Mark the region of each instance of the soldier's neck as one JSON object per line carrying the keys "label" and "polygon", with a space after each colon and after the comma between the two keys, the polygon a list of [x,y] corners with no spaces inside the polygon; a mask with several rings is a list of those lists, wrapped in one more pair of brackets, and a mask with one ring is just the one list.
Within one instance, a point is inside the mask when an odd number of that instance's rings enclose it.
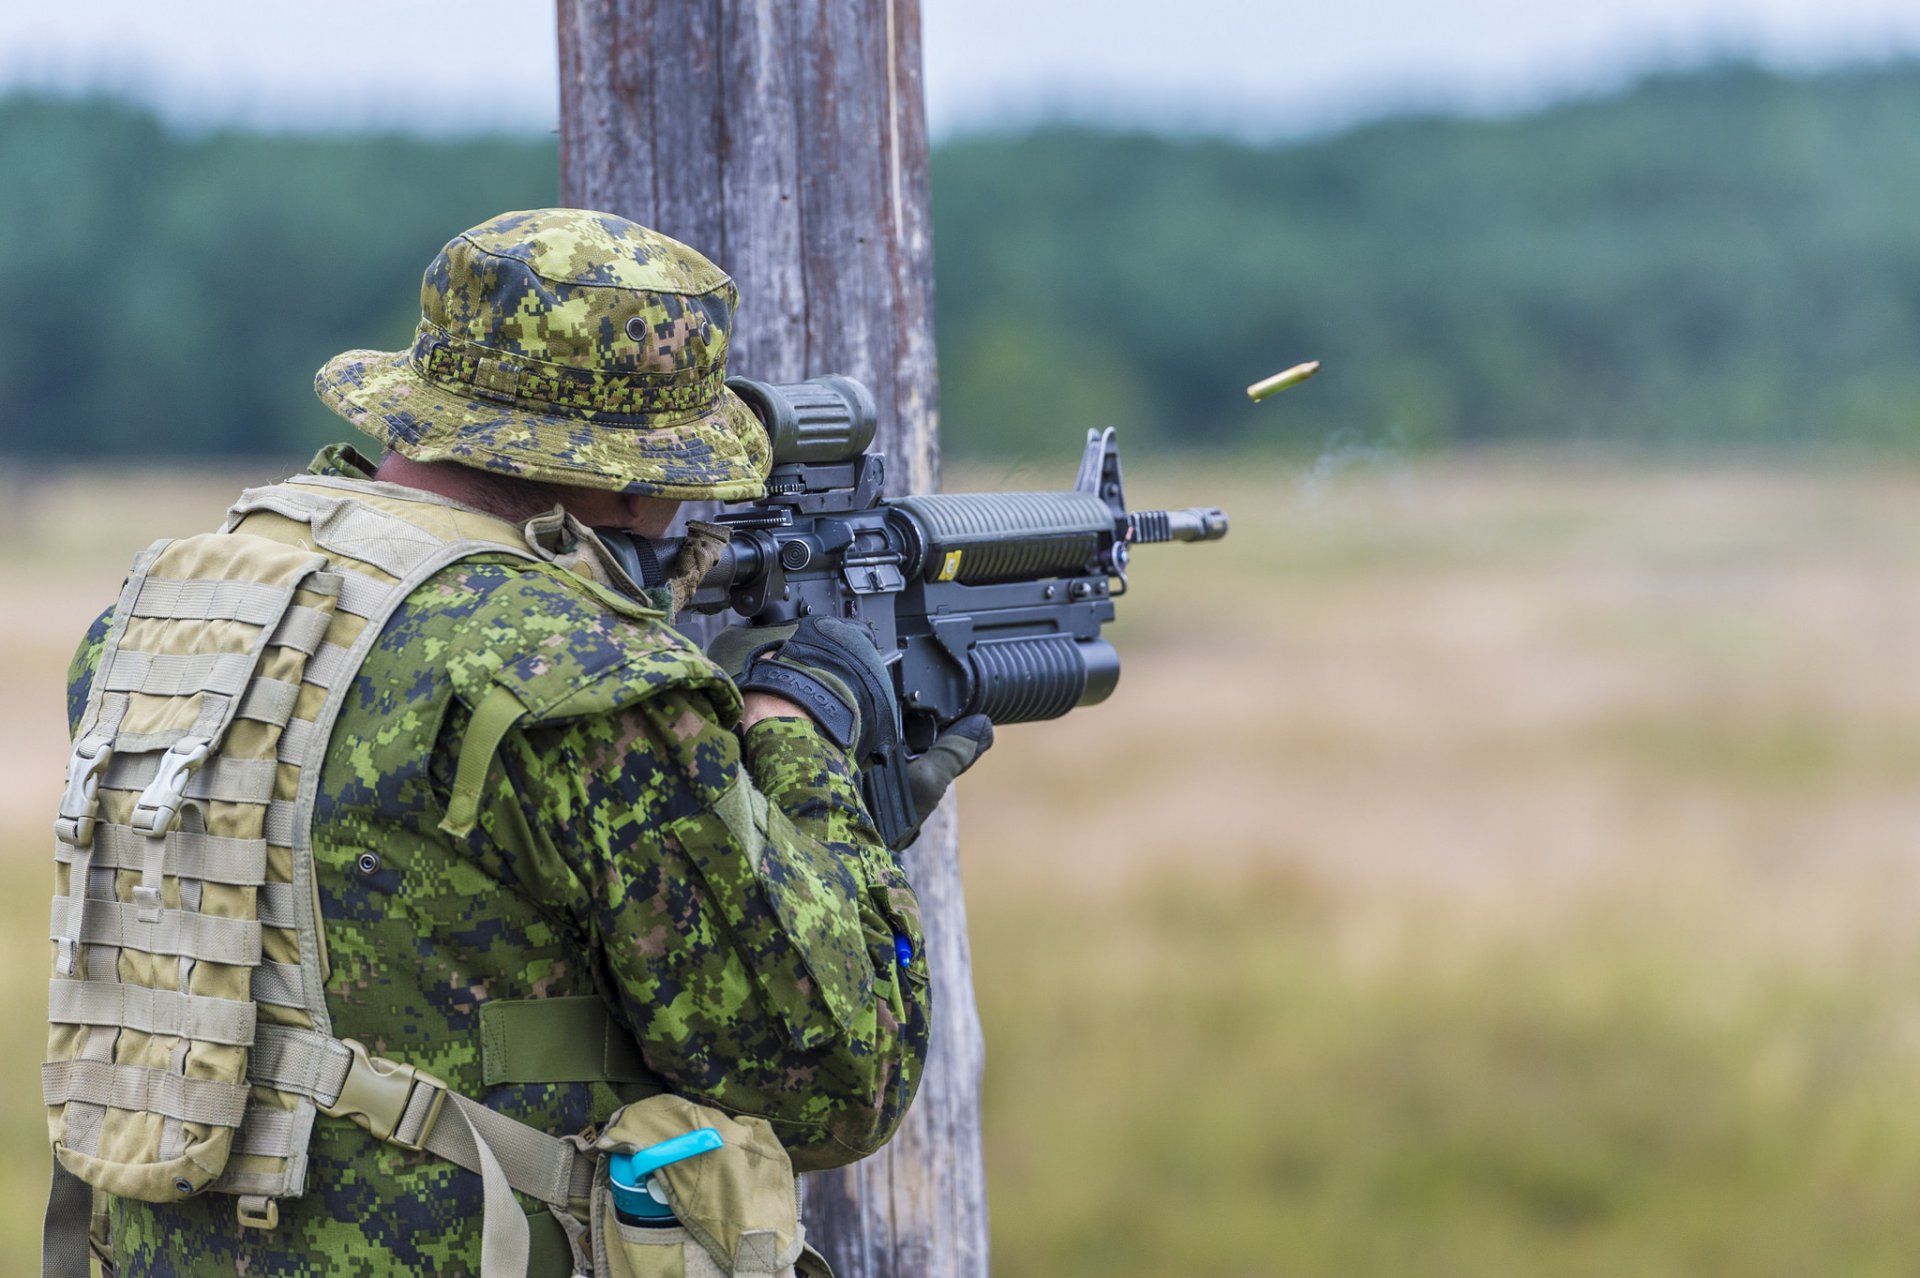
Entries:
{"label": "soldier's neck", "polygon": [[435,494],[516,524],[548,512],[558,503],[588,527],[617,528],[651,537],[663,535],[679,505],[678,501],[578,487],[522,483],[509,477],[490,475],[453,462],[420,462],[391,451],[381,460],[374,477],[378,480]]}

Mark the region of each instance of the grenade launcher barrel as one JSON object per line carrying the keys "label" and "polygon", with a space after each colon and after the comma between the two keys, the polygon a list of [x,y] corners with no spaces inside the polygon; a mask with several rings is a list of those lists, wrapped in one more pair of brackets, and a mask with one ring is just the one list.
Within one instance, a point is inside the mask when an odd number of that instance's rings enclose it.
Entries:
{"label": "grenade launcher barrel", "polygon": [[[831,376],[785,386],[735,377],[727,383],[755,409],[767,431],[775,459],[763,500],[715,517],[731,530],[731,542],[690,601],[694,612],[734,611],[756,624],[776,624],[810,614],[866,622],[893,673],[902,711],[903,757],[862,761],[870,810],[888,843],[918,824],[904,775],[907,760],[926,750],[946,725],[979,712],[1002,724],[1048,719],[1106,699],[1119,681],[1119,655],[1101,633],[1126,589],[1132,547],[1160,542],[1219,540],[1228,530],[1227,515],[1217,508],[1128,512],[1114,431],[1090,431],[1074,487],[1052,492],[942,494],[885,498],[885,457],[868,449],[876,434],[875,404],[866,387],[849,377]],[[665,563],[679,547],[667,541],[655,553]]]}

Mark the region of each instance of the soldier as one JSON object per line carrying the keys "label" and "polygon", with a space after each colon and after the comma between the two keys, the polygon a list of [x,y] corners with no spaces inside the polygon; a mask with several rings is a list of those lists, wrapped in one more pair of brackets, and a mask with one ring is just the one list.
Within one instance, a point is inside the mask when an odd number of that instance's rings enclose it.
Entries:
{"label": "soldier", "polygon": [[[657,1272],[606,1256],[612,1222],[594,1187],[607,1150],[706,1121],[754,1167],[830,1168],[885,1143],[913,1097],[928,1042],[929,990],[915,898],[896,858],[875,838],[849,758],[791,701],[734,686],[755,658],[786,663],[842,702],[864,729],[899,711],[865,632],[836,622],[722,634],[710,659],[669,626],[670,593],[632,580],[594,529],[660,536],[681,501],[756,498],[770,462],[764,430],[723,379],[737,291],[724,273],[686,246],[610,214],[543,209],[499,216],[453,239],[426,270],[422,322],[408,351],[343,353],[317,375],[320,398],[391,450],[376,469],[345,445],[324,449],[304,476],[241,496],[221,533],[155,545],[75,657],[69,699],[76,743],[61,811],[52,1048],[45,1084],[58,1161],[48,1227],[48,1272],[70,1269],[90,1186],[111,1194],[111,1250],[125,1275],[520,1273]],[[801,1252],[787,1190],[784,1223],[718,1218],[692,1230],[721,1272],[786,1270]],[[939,753],[938,791],[991,740]],[[664,1186],[683,1218],[703,1211],[688,1184]]]}

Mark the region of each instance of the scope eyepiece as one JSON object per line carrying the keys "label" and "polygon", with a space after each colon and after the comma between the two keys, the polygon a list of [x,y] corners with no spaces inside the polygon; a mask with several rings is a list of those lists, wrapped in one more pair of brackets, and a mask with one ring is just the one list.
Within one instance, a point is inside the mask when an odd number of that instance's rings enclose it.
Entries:
{"label": "scope eyepiece", "polygon": [[876,436],[877,414],[872,394],[859,380],[839,375],[825,375],[797,383],[777,384],[741,377],[728,378],[726,384],[755,411],[768,435],[775,465],[794,463],[830,463],[848,461],[864,453]]}

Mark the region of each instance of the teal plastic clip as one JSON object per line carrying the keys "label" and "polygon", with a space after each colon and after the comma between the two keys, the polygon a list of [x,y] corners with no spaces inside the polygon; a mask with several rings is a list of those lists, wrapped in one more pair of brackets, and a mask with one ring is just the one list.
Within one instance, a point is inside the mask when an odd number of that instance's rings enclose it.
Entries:
{"label": "teal plastic clip", "polygon": [[613,1154],[609,1160],[609,1180],[617,1214],[628,1223],[664,1223],[674,1218],[663,1189],[655,1182],[652,1173],[672,1163],[721,1148],[725,1144],[716,1129],[707,1126],[629,1154]]}

